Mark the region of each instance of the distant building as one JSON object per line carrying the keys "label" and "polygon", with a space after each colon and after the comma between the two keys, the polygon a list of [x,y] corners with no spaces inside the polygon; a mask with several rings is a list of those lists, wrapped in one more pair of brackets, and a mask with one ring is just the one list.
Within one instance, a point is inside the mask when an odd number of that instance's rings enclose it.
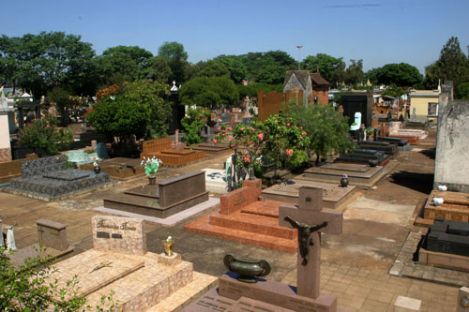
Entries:
{"label": "distant building", "polygon": [[440,88],[436,90],[411,90],[409,95],[410,99],[410,120],[424,122],[430,119],[436,119],[438,115],[439,97],[441,92]]}
{"label": "distant building", "polygon": [[283,92],[286,93],[293,91],[299,90],[303,92],[303,101],[305,105],[311,103],[324,104],[328,104],[329,100],[328,96],[329,86],[329,82],[322,77],[319,72],[311,73],[307,70],[288,70],[285,76]]}

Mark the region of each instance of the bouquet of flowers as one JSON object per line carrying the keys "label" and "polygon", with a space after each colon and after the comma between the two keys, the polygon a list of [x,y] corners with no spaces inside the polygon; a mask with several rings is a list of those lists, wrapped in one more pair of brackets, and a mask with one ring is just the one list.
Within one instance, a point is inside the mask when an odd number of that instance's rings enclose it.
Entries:
{"label": "bouquet of flowers", "polygon": [[149,177],[155,177],[157,172],[159,168],[161,163],[162,163],[161,160],[153,156],[154,157],[149,158],[145,158],[141,161],[141,165],[142,167],[143,165],[145,174]]}

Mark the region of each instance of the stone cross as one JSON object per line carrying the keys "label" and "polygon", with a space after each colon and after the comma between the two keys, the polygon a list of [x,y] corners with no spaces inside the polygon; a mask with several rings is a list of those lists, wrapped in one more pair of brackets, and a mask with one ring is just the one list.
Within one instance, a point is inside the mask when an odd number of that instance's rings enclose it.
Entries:
{"label": "stone cross", "polygon": [[298,238],[299,248],[297,268],[297,283],[298,289],[297,294],[303,296],[315,299],[320,295],[320,232],[331,234],[342,234],[342,229],[343,213],[330,209],[323,209],[322,189],[302,186],[299,191],[298,205],[286,205],[280,206],[279,213],[279,219],[280,225],[298,228]]}

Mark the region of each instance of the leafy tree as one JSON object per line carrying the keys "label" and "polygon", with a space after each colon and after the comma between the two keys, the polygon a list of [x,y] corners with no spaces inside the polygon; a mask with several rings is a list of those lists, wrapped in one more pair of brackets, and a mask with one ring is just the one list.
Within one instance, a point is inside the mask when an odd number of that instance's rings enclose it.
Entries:
{"label": "leafy tree", "polygon": [[436,87],[438,80],[447,81],[445,80],[453,81],[453,83],[456,88],[456,96],[459,97],[458,91],[458,84],[469,81],[469,61],[465,54],[462,51],[457,37],[451,37],[442,49],[438,60],[426,68],[426,84]]}
{"label": "leafy tree", "polygon": [[69,112],[68,110],[70,102],[70,93],[66,90],[59,87],[55,87],[55,88],[48,92],[47,96],[50,102],[51,102],[55,103],[59,113],[60,113],[62,125],[67,125],[69,122]]}
{"label": "leafy tree", "polygon": [[290,69],[295,69],[297,65],[296,61],[289,55],[285,52],[281,51],[269,51],[264,53],[258,52],[242,55],[241,58],[246,68],[246,73],[247,79],[258,83],[273,84],[282,84],[284,80],[285,72]]}
{"label": "leafy tree", "polygon": [[54,155],[73,142],[73,136],[70,130],[65,128],[58,128],[55,119],[41,119],[39,120],[35,120],[30,124],[21,129],[19,133],[19,141],[22,146],[31,148],[39,155]]}
{"label": "leafy tree", "polygon": [[342,58],[338,58],[322,53],[317,53],[319,54],[307,56],[303,61],[303,66],[304,68],[314,72],[319,69],[319,71],[324,78],[329,81],[332,86],[337,87],[340,83],[344,81],[345,67],[346,67],[345,63]]}
{"label": "leafy tree", "polygon": [[226,77],[197,77],[187,82],[181,87],[180,92],[181,101],[186,104],[193,105],[201,105],[207,107],[213,108],[221,106],[231,106],[237,103],[239,96],[236,86],[233,81]]}
{"label": "leafy tree", "polygon": [[117,46],[106,49],[98,59],[98,63],[100,68],[103,84],[121,83],[125,81],[133,81],[145,78],[150,74],[150,70],[152,63],[152,53],[137,46]]}
{"label": "leafy tree", "polygon": [[354,59],[350,60],[350,64],[347,68],[345,72],[344,79],[345,83],[352,86],[361,84],[362,83],[364,78],[363,67],[363,60],[352,60]]}
{"label": "leafy tree", "polygon": [[198,65],[199,70],[195,74],[196,77],[230,77],[230,73],[228,69],[222,62],[215,60],[210,60],[206,62],[200,62]]}
{"label": "leafy tree", "polygon": [[247,74],[247,70],[245,65],[243,62],[242,57],[233,55],[221,55],[217,57],[214,60],[218,61],[225,65],[229,72],[230,76],[230,77],[236,84],[240,83],[245,79]]}
{"label": "leafy tree", "polygon": [[167,86],[157,82],[145,81],[139,81],[125,84],[122,91],[113,98],[108,96],[104,98],[94,106],[94,110],[88,114],[87,118],[89,123],[99,132],[105,134],[108,138],[117,137],[125,139],[133,135],[140,137],[148,136],[151,137],[164,136],[167,132],[168,122],[171,112],[170,104],[163,99],[167,93]]}
{"label": "leafy tree", "polygon": [[310,151],[316,153],[316,163],[319,164],[320,159],[326,157],[328,153],[332,152],[341,153],[346,151],[353,147],[353,143],[350,138],[348,130],[349,130],[348,123],[345,117],[340,113],[335,111],[333,107],[320,105],[308,106],[307,107],[291,104],[288,109],[289,115],[307,132],[310,139]]}
{"label": "leafy tree", "polygon": [[200,135],[200,132],[205,125],[210,115],[210,111],[204,108],[195,108],[197,109],[190,108],[186,115],[181,121],[185,131],[185,135],[184,137],[186,144],[195,144],[200,143],[202,139]]}
{"label": "leafy tree", "polygon": [[154,58],[152,62],[152,66],[149,74],[149,78],[158,81],[162,83],[171,83],[170,78],[172,76],[172,72],[171,68],[166,60],[158,56]]}
{"label": "leafy tree", "polygon": [[179,84],[185,81],[186,68],[188,65],[188,54],[184,49],[183,45],[177,42],[164,42],[159,48],[158,52],[158,56],[167,61],[172,73],[169,77],[171,81],[175,81]]}
{"label": "leafy tree", "polygon": [[422,82],[422,76],[416,67],[406,63],[401,63],[397,64],[387,64],[382,67],[372,69],[366,73],[366,77],[371,81],[376,84],[393,85],[400,87],[411,87],[416,85]]}
{"label": "leafy tree", "polygon": [[465,82],[458,84],[458,85],[456,89],[456,93],[458,94],[459,98],[469,100],[469,82]]}

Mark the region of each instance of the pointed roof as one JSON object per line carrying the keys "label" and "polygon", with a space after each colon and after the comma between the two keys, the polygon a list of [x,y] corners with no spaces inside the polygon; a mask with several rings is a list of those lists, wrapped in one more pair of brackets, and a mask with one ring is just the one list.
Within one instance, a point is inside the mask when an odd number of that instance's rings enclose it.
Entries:
{"label": "pointed roof", "polygon": [[307,70],[288,70],[286,73],[284,81],[284,86],[287,84],[293,74],[294,74],[303,87],[303,89],[306,89],[307,84],[309,77],[309,71]]}
{"label": "pointed roof", "polygon": [[321,76],[320,72],[314,72],[316,73],[311,73],[311,77],[313,84],[318,85],[324,86],[328,86],[329,84],[329,83],[326,79]]}

